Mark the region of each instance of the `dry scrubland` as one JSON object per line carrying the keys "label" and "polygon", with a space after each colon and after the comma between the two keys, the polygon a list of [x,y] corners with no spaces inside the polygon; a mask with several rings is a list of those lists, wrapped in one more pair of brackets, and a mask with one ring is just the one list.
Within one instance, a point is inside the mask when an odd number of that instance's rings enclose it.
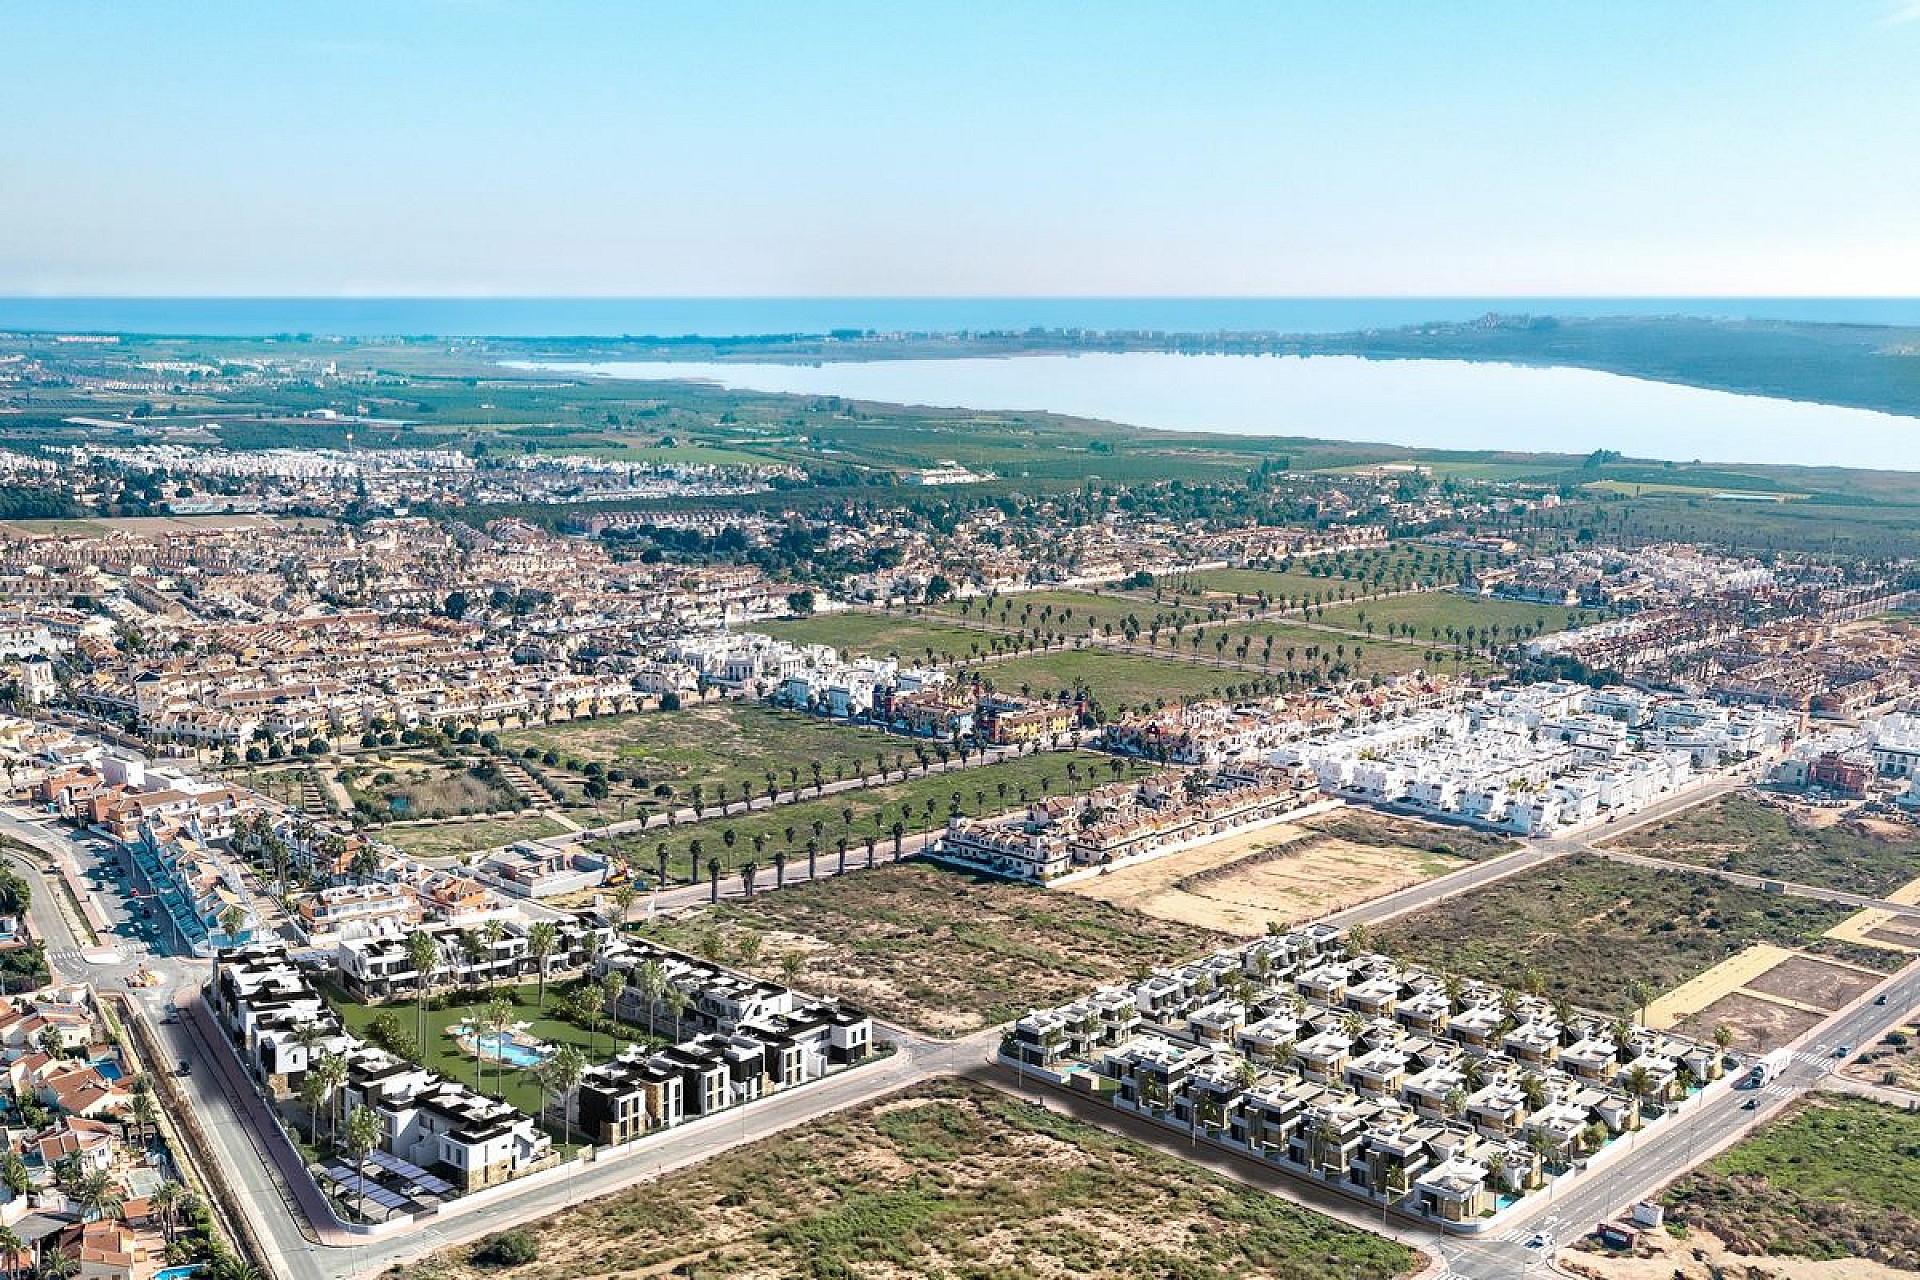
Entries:
{"label": "dry scrubland", "polygon": [[[1548,993],[1583,1007],[1619,1014],[1633,1011],[1629,988],[1636,981],[1654,994],[1669,990],[1755,942],[1820,949],[1833,945],[1819,936],[1851,913],[1851,909],[1750,889],[1679,870],[1660,871],[1614,863],[1594,856],[1574,855],[1396,919],[1374,931],[1376,944],[1412,962],[1517,986],[1529,969],[1538,973]],[[1838,946],[1846,959],[1897,965],[1900,958],[1860,947]]]}
{"label": "dry scrubland", "polygon": [[1920,875],[1920,832],[1908,824],[1876,820],[1841,819],[1831,810],[1790,810],[1738,792],[1638,830],[1615,842],[1614,846],[1679,862],[1882,897]]}
{"label": "dry scrubland", "polygon": [[873,1279],[1022,1280],[1093,1276],[1188,1280],[1258,1276],[1282,1280],[1384,1280],[1410,1273],[1420,1260],[1411,1250],[1058,1114],[959,1080],[947,1079],[835,1115],[530,1225],[535,1260],[503,1272],[471,1261],[472,1249],[454,1251],[390,1273],[397,1280],[473,1280],[502,1273],[520,1280],[599,1280],[604,1277]]}
{"label": "dry scrubland", "polygon": [[753,966],[773,977],[786,954],[805,959],[799,985],[836,994],[884,1018],[935,1034],[962,1035],[1068,999],[1158,964],[1184,960],[1224,944],[1221,933],[1144,916],[1059,892],[981,878],[919,862],[905,862],[697,908],[642,931],[681,950],[739,955],[742,937],[756,935],[761,949]]}

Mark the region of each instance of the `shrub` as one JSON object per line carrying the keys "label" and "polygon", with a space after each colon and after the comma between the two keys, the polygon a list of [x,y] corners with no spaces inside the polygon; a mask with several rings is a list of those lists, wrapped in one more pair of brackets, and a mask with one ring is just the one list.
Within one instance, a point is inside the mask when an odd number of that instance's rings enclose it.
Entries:
{"label": "shrub", "polygon": [[507,1267],[519,1266],[532,1261],[538,1256],[539,1248],[536,1240],[529,1232],[516,1229],[495,1234],[482,1241],[473,1251],[472,1262],[484,1266]]}

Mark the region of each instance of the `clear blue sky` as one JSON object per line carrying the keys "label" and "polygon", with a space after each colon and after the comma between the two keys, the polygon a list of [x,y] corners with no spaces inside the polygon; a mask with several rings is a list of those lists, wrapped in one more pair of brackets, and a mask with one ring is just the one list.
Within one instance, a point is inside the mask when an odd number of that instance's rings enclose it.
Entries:
{"label": "clear blue sky", "polygon": [[788,4],[435,0],[28,4],[0,4],[0,293],[710,295],[1920,294],[1920,0],[1461,2]]}

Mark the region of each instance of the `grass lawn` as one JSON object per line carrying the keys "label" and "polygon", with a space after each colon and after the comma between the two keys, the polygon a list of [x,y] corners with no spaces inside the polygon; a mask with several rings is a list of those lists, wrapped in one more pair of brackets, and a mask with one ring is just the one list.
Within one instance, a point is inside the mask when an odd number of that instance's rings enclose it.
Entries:
{"label": "grass lawn", "polygon": [[464,853],[560,834],[568,828],[546,816],[535,815],[517,819],[482,819],[448,822],[431,826],[386,828],[379,832],[379,838],[417,856],[432,857]]}
{"label": "grass lawn", "polygon": [[1794,946],[1813,939],[1852,912],[1850,908],[1765,893],[1695,874],[1649,870],[1576,854],[1471,891],[1377,927],[1374,944],[1414,963],[1518,987],[1527,969],[1538,970],[1550,995],[1565,997],[1576,1005],[1610,1013],[1632,1012],[1628,986],[1636,980],[1657,996],[1757,941]]}
{"label": "grass lawn", "polygon": [[[933,1082],[833,1115],[530,1224],[537,1257],[511,1272],[521,1280],[580,1280],[599,1276],[798,1277],[808,1280],[915,1276],[941,1280],[1081,1276],[1236,1280],[1255,1275],[1277,1280],[1388,1280],[1412,1271],[1421,1259],[1408,1248],[1065,1116],[963,1080]],[[394,1280],[473,1280],[496,1273],[472,1261],[470,1248],[432,1256],[397,1273]]]}
{"label": "grass lawn", "polygon": [[778,975],[780,956],[797,952],[805,961],[802,989],[825,989],[875,1014],[935,1034],[966,1034],[1075,997],[1101,984],[1118,982],[1156,964],[1187,959],[1225,944],[1225,934],[1155,918],[1078,896],[983,878],[927,863],[904,862],[705,907],[642,929],[669,946],[698,953],[708,932],[717,932],[726,954],[735,954],[742,935],[759,934],[765,946],[755,966],[770,977]]}
{"label": "grass lawn", "polygon": [[1299,558],[1287,569],[1209,569],[1167,576],[1155,584],[1170,601],[1198,604],[1241,601],[1256,603],[1263,592],[1272,603],[1352,598],[1418,586],[1444,586],[1458,582],[1465,566],[1485,558],[1455,549],[1408,544],[1393,544],[1384,547]]}
{"label": "grass lawn", "polygon": [[827,644],[845,654],[896,658],[912,664],[926,664],[928,648],[939,662],[949,662],[987,652],[994,637],[989,633],[941,623],[925,616],[843,612],[757,624],[752,629],[798,644]]}
{"label": "grass lawn", "polygon": [[[474,1088],[476,1062],[471,1054],[462,1053],[447,1028],[483,1011],[495,994],[512,1000],[515,1021],[529,1023],[528,1033],[552,1045],[572,1044],[596,1064],[612,1058],[616,1045],[648,1041],[645,1026],[620,1025],[617,1040],[604,1028],[596,1035],[552,1015],[552,1010],[571,983],[549,982],[545,1013],[538,1004],[539,985],[477,989],[465,994],[462,1004],[446,1009],[427,1009],[423,1066]],[[483,1063],[484,1092],[504,1099],[530,1114],[537,1114],[543,1103],[527,1072],[510,1067],[500,1068],[496,1078],[496,1063]],[[336,998],[333,1003],[350,1030],[364,1036],[367,1028],[381,1013],[391,1011],[409,1036],[415,1035],[417,1011],[413,1001],[403,999],[378,1007]],[[663,1034],[654,1038],[662,1044],[672,1037]]]}
{"label": "grass lawn", "polygon": [[[1378,637],[1364,637],[1287,622],[1264,622],[1237,626],[1220,633],[1228,639],[1226,654],[1236,656],[1243,639],[1247,644],[1245,660],[1265,665],[1270,660],[1270,671],[1280,675],[1290,668],[1310,673],[1346,662],[1359,676],[1401,674],[1416,670],[1438,671],[1453,664],[1453,654],[1444,654],[1429,664],[1427,645]],[[1269,637],[1273,642],[1270,657],[1265,643]],[[1202,652],[1211,652],[1210,641]]]}
{"label": "grass lawn", "polygon": [[[920,775],[911,753],[905,758],[915,777],[765,809],[720,814],[670,828],[660,826],[619,838],[619,844],[645,868],[655,867],[659,847],[667,847],[671,875],[678,881],[686,879],[693,842],[701,843],[695,874],[705,876],[705,860],[718,856],[729,875],[745,861],[756,860],[770,883],[774,851],[787,850],[790,868],[803,866],[808,840],[817,840],[822,859],[837,861],[837,839],[847,838],[851,858],[865,859],[865,836],[875,837],[881,857],[891,856],[891,828],[897,820],[909,835],[943,826],[958,792],[960,808],[968,814],[997,813],[1018,805],[1023,794],[1035,796],[1067,787],[1067,764],[1074,763],[1083,776],[1110,780],[1113,757],[1084,752],[1042,752],[995,763]],[[756,855],[752,847],[755,835],[763,837],[764,848]]]}
{"label": "grass lawn", "polygon": [[1175,620],[1188,625],[1207,622],[1207,610],[1154,603],[1149,593],[1109,594],[1075,590],[1036,590],[942,603],[937,610],[948,615],[992,623],[997,626],[1074,636],[1123,631],[1125,619],[1131,618],[1143,632],[1156,623],[1169,627]]}
{"label": "grass lawn", "polygon": [[554,751],[564,759],[617,765],[634,775],[623,787],[645,796],[666,783],[685,804],[695,783],[701,784],[706,801],[717,801],[724,782],[730,798],[739,798],[743,785],[764,796],[770,770],[780,790],[790,789],[795,779],[810,785],[810,765],[819,763],[827,780],[879,772],[879,757],[912,750],[909,741],[874,730],[750,702],[722,701],[671,711],[657,711],[512,730],[502,735],[503,745],[516,754],[529,747]]}
{"label": "grass lawn", "polygon": [[1405,627],[1413,627],[1411,639],[1418,643],[1446,640],[1450,632],[1459,636],[1469,627],[1482,634],[1490,627],[1500,627],[1502,636],[1513,636],[1516,628],[1537,629],[1543,634],[1565,630],[1581,619],[1592,620],[1599,616],[1593,612],[1527,602],[1467,596],[1451,591],[1434,591],[1360,603],[1329,606],[1316,620],[1327,625],[1363,631],[1371,624],[1378,635],[1404,635]]}
{"label": "grass lawn", "polygon": [[1255,678],[1246,672],[1198,663],[1111,652],[1095,648],[1037,653],[981,666],[978,670],[1001,690],[1018,692],[1023,686],[1037,694],[1086,687],[1109,716],[1120,708],[1144,705],[1159,706],[1188,697],[1211,697],[1227,686]]}
{"label": "grass lawn", "polygon": [[[1911,828],[1889,823],[1853,820],[1821,825],[1803,821],[1779,807],[1736,793],[1627,835],[1616,846],[1665,859],[1880,897],[1920,875],[1920,844]],[[1816,819],[1827,812],[1815,810]]]}
{"label": "grass lawn", "polygon": [[1794,1107],[1697,1171],[1671,1185],[1664,1197],[1671,1218],[1711,1232],[1736,1252],[1750,1256],[1779,1255],[1823,1259],[1872,1259],[1903,1270],[1920,1269],[1920,1115],[1862,1098],[1821,1095]]}

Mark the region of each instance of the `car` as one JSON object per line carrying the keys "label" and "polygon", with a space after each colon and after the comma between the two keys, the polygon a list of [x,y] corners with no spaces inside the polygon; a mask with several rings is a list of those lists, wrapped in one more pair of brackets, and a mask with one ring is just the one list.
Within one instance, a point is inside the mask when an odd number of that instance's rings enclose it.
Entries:
{"label": "car", "polygon": [[191,1063],[185,1059],[181,1059],[178,1064],[177,1075],[182,1077],[191,1076]]}
{"label": "car", "polygon": [[1883,1006],[1887,1004],[1887,995],[1883,993],[1877,996],[1873,1002],[1875,1006]]}
{"label": "car", "polygon": [[1759,1103],[1757,1098],[1750,1098],[1742,1104],[1742,1110],[1757,1110]]}
{"label": "car", "polygon": [[1837,1059],[1842,1059],[1848,1057],[1852,1049],[1851,1045],[1842,1044],[1834,1050],[1833,1057]]}
{"label": "car", "polygon": [[1537,1233],[1526,1242],[1525,1248],[1532,1250],[1543,1250],[1549,1248],[1552,1243],[1552,1237],[1546,1233]]}

